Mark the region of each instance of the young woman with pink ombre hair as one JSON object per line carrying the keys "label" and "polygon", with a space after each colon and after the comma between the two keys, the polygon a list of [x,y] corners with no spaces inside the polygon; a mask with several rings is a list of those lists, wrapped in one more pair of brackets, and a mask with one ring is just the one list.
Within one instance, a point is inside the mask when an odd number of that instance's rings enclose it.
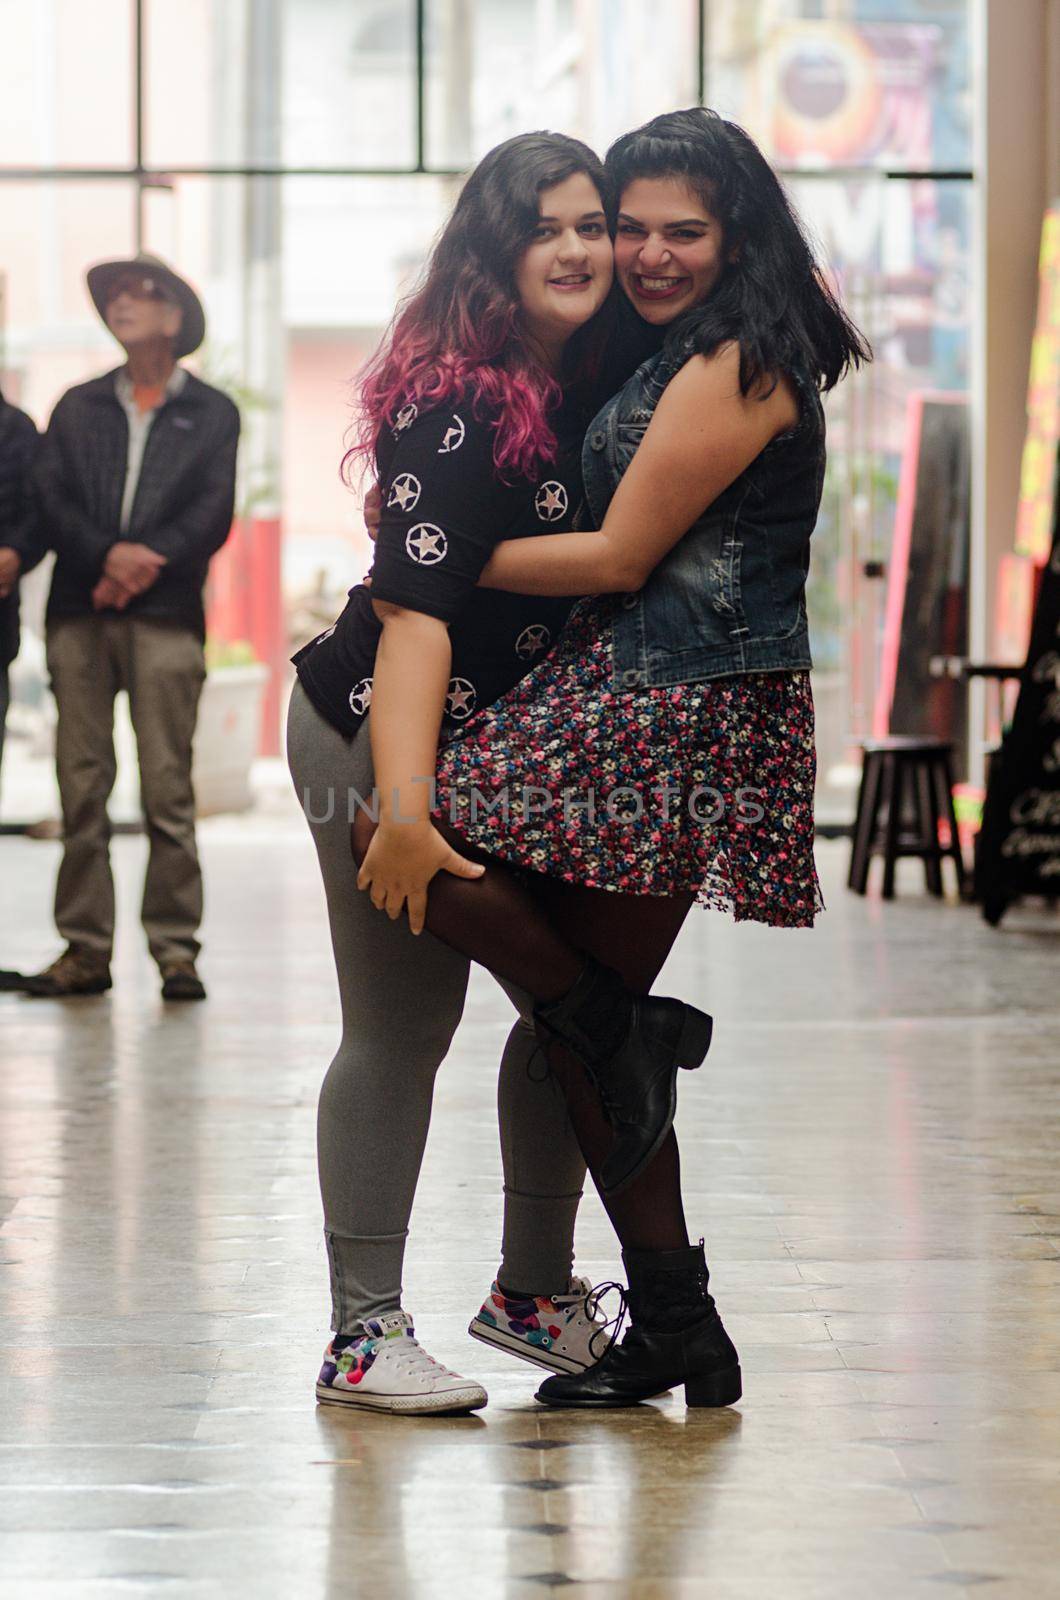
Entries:
{"label": "young woman with pink ombre hair", "polygon": [[[565,622],[571,601],[486,592],[475,584],[498,542],[578,527],[582,497],[579,457],[587,420],[658,342],[634,316],[618,338],[603,168],[588,147],[564,136],[530,133],[492,150],[471,174],[431,257],[422,287],[408,300],[361,381],[361,431],[351,456],[375,468],[384,501],[371,587],[355,587],[339,621],[299,653],[287,733],[291,772],[314,839],[324,881],[342,1004],[342,1041],[323,1082],[318,1119],[318,1148],[335,1329],[317,1385],[319,1399],[398,1412],[467,1411],[487,1403],[483,1388],[440,1366],[420,1347],[400,1296],[403,1255],[438,1070],[461,1018],[469,960],[422,930],[424,894],[411,902],[409,919],[381,917],[358,887],[349,825],[377,791],[380,829],[372,850],[424,881],[437,872],[475,878],[483,871],[453,850],[430,825],[431,787],[439,746],[475,712],[503,695],[544,656]],[[475,1319],[476,1335],[555,1372],[580,1373],[593,1363],[600,1319],[587,1282],[572,1275],[573,1226],[586,1168],[557,1082],[530,1067],[536,1048],[529,999],[505,984],[521,1012],[505,1047],[498,1086],[506,1209],[501,1268]],[[694,1064],[706,1047],[710,1021],[675,1001],[662,1001],[666,1049]],[[461,1240],[451,1233],[447,1244],[458,1276]]]}

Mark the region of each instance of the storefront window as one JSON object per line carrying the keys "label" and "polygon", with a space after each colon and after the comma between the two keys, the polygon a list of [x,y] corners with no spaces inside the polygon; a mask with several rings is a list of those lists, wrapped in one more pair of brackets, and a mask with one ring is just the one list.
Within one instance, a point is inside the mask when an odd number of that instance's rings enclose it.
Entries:
{"label": "storefront window", "polygon": [[[90,261],[144,247],[165,256],[199,287],[207,307],[210,333],[196,368],[235,394],[245,415],[238,504],[243,523],[275,540],[286,613],[275,630],[285,649],[319,625],[370,560],[357,498],[339,480],[354,374],[421,269],[466,167],[499,140],[531,127],[563,128],[602,151],[620,131],[698,97],[748,128],[780,171],[849,309],[873,343],[877,360],[828,399],[830,470],[814,550],[810,594],[820,738],[822,815],[849,818],[856,739],[871,731],[879,690],[887,577],[908,411],[920,393],[964,394],[968,385],[971,278],[970,81],[967,0],[706,0],[677,0],[654,10],[637,0],[426,0],[420,39],[415,0],[99,0],[0,0],[0,96],[1,155],[6,166],[70,170],[57,178],[0,178],[0,273],[5,291],[2,356],[5,387],[43,423],[65,386],[112,363],[116,351],[88,303],[82,276]],[[135,16],[142,18],[144,175],[135,182]],[[109,178],[74,180],[76,167],[109,171]]]}

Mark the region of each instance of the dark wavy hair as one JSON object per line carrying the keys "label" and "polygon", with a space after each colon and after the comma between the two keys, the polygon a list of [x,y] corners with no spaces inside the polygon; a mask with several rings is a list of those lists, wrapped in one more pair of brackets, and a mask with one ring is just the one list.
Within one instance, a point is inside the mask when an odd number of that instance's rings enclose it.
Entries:
{"label": "dark wavy hair", "polygon": [[606,155],[607,176],[617,205],[625,188],[635,179],[680,178],[721,225],[725,249],[738,252],[706,300],[677,319],[666,335],[668,347],[689,338],[696,353],[709,354],[725,343],[737,342],[740,352],[740,388],[745,395],[764,382],[774,388],[780,372],[794,367],[808,369],[821,389],[831,390],[848,370],[872,359],[871,348],[844,310],[815,259],[803,227],[772,168],[747,132],[710,109],[696,108],[661,115],[615,141]]}
{"label": "dark wavy hair", "polygon": [[[581,172],[594,183],[606,208],[606,175],[601,161],[587,145],[568,136],[542,131],[514,136],[491,150],[472,171],[431,254],[422,283],[400,307],[378,350],[362,370],[353,444],[342,464],[347,481],[354,465],[373,458],[378,439],[404,405],[433,406],[463,398],[481,411],[496,408],[494,459],[499,471],[530,477],[556,454],[557,443],[548,415],[562,398],[560,387],[527,344],[514,279],[518,262],[530,242],[540,217],[539,194]],[[568,359],[582,367],[596,359],[592,335],[581,329],[568,346]]]}

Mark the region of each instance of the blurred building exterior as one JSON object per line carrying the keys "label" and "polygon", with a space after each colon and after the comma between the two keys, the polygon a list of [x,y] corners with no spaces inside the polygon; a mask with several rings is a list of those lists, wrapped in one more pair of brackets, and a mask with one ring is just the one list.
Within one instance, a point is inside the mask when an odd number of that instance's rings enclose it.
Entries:
{"label": "blurred building exterior", "polygon": [[[199,370],[234,393],[245,414],[239,534],[216,571],[213,617],[221,633],[248,633],[273,664],[332,615],[370,560],[356,499],[338,480],[352,376],[418,271],[467,165],[510,133],[546,126],[577,134],[602,152],[615,135],[661,111],[701,100],[746,126],[784,176],[877,360],[830,399],[830,476],[815,545],[810,607],[817,671],[823,810],[849,814],[852,741],[870,731],[878,678],[884,598],[908,395],[918,392],[970,393],[977,427],[985,428],[988,349],[985,161],[999,130],[982,134],[991,92],[984,42],[995,29],[1000,74],[1044,53],[1013,13],[1034,11],[1040,36],[1053,0],[993,8],[991,0],[672,0],[653,8],[638,0],[138,0],[0,0],[0,365],[7,394],[43,424],[62,389],[113,362],[116,352],[89,306],[82,275],[89,261],[142,247],[167,257],[201,289],[211,323]],[[993,558],[1011,536],[997,525],[1014,443],[976,492],[978,543],[972,557],[972,639],[987,647]],[[1033,313],[1034,243],[1024,290],[997,345],[1006,351]],[[1044,161],[1015,233],[1040,209],[1052,178]],[[1012,394],[1022,355],[999,355]],[[34,654],[34,597],[29,596],[27,652]],[[279,681],[269,712],[271,735],[278,725]],[[992,494],[991,534],[982,531]]]}

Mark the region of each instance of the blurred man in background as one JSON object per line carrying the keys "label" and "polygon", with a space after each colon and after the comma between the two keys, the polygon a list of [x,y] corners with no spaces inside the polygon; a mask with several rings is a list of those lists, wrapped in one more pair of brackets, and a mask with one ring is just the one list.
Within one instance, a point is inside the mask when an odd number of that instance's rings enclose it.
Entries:
{"label": "blurred man in background", "polygon": [[45,541],[57,554],[47,609],[47,662],[58,710],[57,769],[64,825],[64,851],[56,887],[55,920],[68,948],[46,971],[23,981],[26,993],[51,999],[107,991],[115,920],[107,803],[117,772],[112,728],[115,695],[126,689],[136,738],[149,853],[141,917],[167,1000],[203,999],[206,993],[196,969],[203,889],[195,836],[191,762],[198,701],[205,674],[203,592],[209,561],[230,534],[240,416],[230,399],[177,364],[200,345],[205,333],[204,309],[192,287],[155,257],[97,263],[86,276],[96,310],[127,355],[122,367],[64,393],[53,412],[36,467]]}

